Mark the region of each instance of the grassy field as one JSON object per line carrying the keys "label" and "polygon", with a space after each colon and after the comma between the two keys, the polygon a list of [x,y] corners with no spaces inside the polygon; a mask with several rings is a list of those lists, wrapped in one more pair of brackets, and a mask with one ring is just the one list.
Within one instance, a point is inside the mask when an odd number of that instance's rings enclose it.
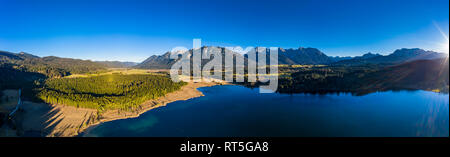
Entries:
{"label": "grassy field", "polygon": [[106,71],[106,72],[95,74],[74,74],[64,77],[65,78],[74,78],[87,77],[98,76],[116,74],[128,75],[139,74],[143,74],[162,75],[166,75],[168,72],[168,70],[160,70],[136,69],[118,68],[111,68]]}

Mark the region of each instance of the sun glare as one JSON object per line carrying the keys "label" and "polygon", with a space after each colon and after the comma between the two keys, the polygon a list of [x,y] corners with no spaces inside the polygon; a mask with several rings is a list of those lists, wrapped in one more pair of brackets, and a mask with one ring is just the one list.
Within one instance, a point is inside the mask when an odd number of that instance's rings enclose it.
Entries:
{"label": "sun glare", "polygon": [[439,27],[437,23],[434,22],[434,24],[437,29],[445,40],[444,43],[440,44],[441,45],[440,48],[443,52],[449,54],[449,39],[447,34],[443,32],[441,28]]}
{"label": "sun glare", "polygon": [[449,52],[449,43],[447,42],[442,44],[441,45],[441,49],[443,52],[448,54]]}

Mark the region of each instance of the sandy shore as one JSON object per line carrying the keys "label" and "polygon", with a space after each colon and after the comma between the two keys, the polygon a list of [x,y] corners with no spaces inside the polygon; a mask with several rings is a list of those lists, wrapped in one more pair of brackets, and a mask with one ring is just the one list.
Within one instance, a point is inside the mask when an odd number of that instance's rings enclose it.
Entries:
{"label": "sandy shore", "polygon": [[[202,92],[196,89],[202,87],[207,87],[217,85],[220,83],[210,82],[201,82],[195,83],[190,81],[187,85],[183,86],[180,90],[167,94],[163,97],[161,97],[155,100],[150,100],[142,104],[140,108],[134,111],[130,112],[125,112],[117,110],[111,110],[107,111],[101,115],[98,120],[90,124],[86,125],[86,127],[80,128],[78,134],[85,130],[89,127],[97,125],[101,123],[121,119],[134,118],[139,116],[143,113],[155,108],[163,106],[167,104],[175,101],[186,100],[197,97],[204,96]],[[223,82],[219,84],[224,84]],[[77,135],[72,135],[75,136]]]}
{"label": "sandy shore", "polygon": [[17,126],[17,135],[11,133],[12,129],[2,126],[0,132],[0,136],[37,136],[58,137],[69,137],[76,136],[90,127],[105,122],[119,119],[134,118],[145,112],[155,108],[163,106],[174,101],[185,100],[202,96],[204,94],[197,90],[197,88],[217,85],[223,83],[207,82],[197,82],[199,83],[190,82],[179,90],[168,94],[155,100],[150,100],[141,105],[140,108],[133,111],[128,111],[110,110],[98,115],[97,110],[82,108],[77,108],[72,106],[58,105],[50,105],[42,103],[37,103],[26,101],[23,102],[22,110],[17,115],[14,119]]}

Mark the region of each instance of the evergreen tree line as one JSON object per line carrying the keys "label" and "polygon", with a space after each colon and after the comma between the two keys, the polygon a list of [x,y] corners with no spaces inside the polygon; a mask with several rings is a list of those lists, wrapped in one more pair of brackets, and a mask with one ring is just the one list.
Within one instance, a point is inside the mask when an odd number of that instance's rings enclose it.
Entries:
{"label": "evergreen tree line", "polygon": [[142,75],[138,74],[134,75],[127,75],[113,74],[109,75],[98,76],[83,78],[55,78],[46,80],[42,88],[38,94],[39,98],[48,103],[55,104],[61,104],[79,107],[97,109],[101,111],[112,109],[129,110],[139,106],[146,101],[151,99],[155,99],[169,93],[179,89],[187,83],[183,82],[176,83],[166,76],[154,75]]}

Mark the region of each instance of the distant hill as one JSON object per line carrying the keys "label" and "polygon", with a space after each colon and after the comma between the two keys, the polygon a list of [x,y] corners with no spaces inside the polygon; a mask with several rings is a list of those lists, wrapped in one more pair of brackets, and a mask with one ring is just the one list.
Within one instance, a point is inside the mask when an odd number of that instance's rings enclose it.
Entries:
{"label": "distant hill", "polygon": [[351,65],[349,66],[355,65],[372,64],[376,64],[393,65],[411,61],[420,60],[427,60],[434,59],[445,58],[448,56],[447,54],[439,53],[431,51],[426,51],[422,49],[416,48],[409,49],[403,48],[404,49],[399,49],[393,52],[393,53],[386,56],[381,55],[377,54],[366,54],[360,57],[355,57],[351,59],[347,60],[340,61],[332,64],[335,65]]}
{"label": "distant hill", "polygon": [[331,56],[329,57],[332,63],[341,61],[346,60],[353,59],[354,57],[347,56],[345,57],[335,56],[333,57]]}
{"label": "distant hill", "polygon": [[39,57],[23,52],[18,53],[14,53],[5,51],[0,51],[0,62],[4,62],[14,60],[22,60],[26,59],[39,58]]}
{"label": "distant hill", "polygon": [[128,62],[112,61],[95,61],[98,63],[105,65],[105,67],[112,68],[129,68],[137,65],[139,63],[133,62]]}
{"label": "distant hill", "polygon": [[72,74],[79,73],[88,73],[106,69],[105,65],[87,60],[74,59],[68,58],[62,58],[53,56],[43,57],[42,58],[37,56],[22,52],[20,53],[15,53],[3,51],[0,51],[0,68],[13,68],[19,71],[26,72],[34,72],[43,74],[49,77],[60,77]]}
{"label": "distant hill", "polygon": [[374,54],[370,52],[365,54],[364,54],[361,56],[357,56],[352,59],[369,59],[375,57],[379,57],[383,56],[379,54]]}

